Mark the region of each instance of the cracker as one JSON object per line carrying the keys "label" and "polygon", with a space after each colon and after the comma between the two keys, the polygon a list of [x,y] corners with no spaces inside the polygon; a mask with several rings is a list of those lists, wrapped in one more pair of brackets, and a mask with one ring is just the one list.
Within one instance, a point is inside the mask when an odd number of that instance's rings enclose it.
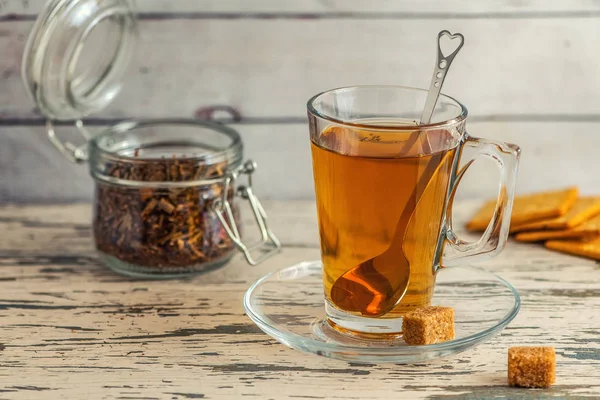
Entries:
{"label": "cracker", "polygon": [[[513,207],[511,219],[511,225],[515,226],[544,219],[559,217],[567,213],[569,209],[573,206],[578,196],[578,187],[570,187],[565,189],[526,195],[516,196]],[[467,229],[475,231],[482,231],[486,229],[495,209],[496,199],[486,203],[467,224]]]}
{"label": "cracker", "polygon": [[557,218],[540,220],[535,222],[511,226],[510,232],[549,230],[563,230],[572,229],[600,213],[600,197],[580,197],[566,214]]}
{"label": "cracker", "polygon": [[600,235],[600,230],[562,230],[560,231],[543,231],[523,232],[516,235],[515,240],[520,242],[529,243],[546,241],[551,240],[569,239],[570,240],[590,240]]}
{"label": "cracker", "polygon": [[548,241],[544,245],[549,249],[565,253],[589,258],[597,260],[600,260],[600,237],[588,241],[558,240]]}
{"label": "cracker", "polygon": [[522,242],[536,242],[557,239],[570,239],[587,240],[592,239],[600,235],[600,214],[587,221],[574,229],[554,231],[549,230],[543,231],[524,232],[518,233],[515,237],[516,240]]}

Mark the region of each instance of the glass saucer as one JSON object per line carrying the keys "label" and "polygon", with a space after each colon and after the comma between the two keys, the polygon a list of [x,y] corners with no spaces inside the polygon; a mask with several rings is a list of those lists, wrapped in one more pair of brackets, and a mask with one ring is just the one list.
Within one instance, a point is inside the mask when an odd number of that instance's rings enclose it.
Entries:
{"label": "glass saucer", "polygon": [[353,362],[374,363],[413,363],[444,357],[458,353],[492,338],[512,321],[520,309],[520,298],[515,288],[503,279],[484,270],[472,267],[460,266],[443,269],[438,272],[432,304],[452,307],[455,311],[455,339],[437,344],[417,346],[407,346],[401,338],[388,339],[366,338],[341,333],[331,328],[325,317],[321,261],[301,263],[266,275],[249,288],[244,298],[244,306],[248,315],[260,329],[280,342],[292,348],[319,355]]}

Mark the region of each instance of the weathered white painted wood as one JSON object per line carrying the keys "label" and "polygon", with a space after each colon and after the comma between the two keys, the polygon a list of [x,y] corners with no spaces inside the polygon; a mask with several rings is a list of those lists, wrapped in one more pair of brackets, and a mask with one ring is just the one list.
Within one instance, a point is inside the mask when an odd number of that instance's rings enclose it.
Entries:
{"label": "weathered white painted wood", "polygon": [[509,13],[513,12],[517,13],[559,11],[595,11],[600,9],[600,5],[596,2],[591,0],[561,1],[545,1],[537,0],[533,1],[489,0],[485,2],[466,2],[458,0],[445,1],[427,0],[423,1],[415,0],[378,0],[366,2],[362,0],[302,0],[288,1],[266,0],[253,1],[235,0],[203,0],[199,1],[187,0],[174,2],[138,0],[137,7],[145,11],[198,11],[221,12],[305,12],[327,13],[344,12],[364,12],[379,13],[394,12],[431,14],[442,13],[474,14],[496,12]]}
{"label": "weathered white painted wood", "polygon": [[[93,188],[92,182],[88,175],[87,166],[72,164],[61,156],[45,137],[45,127],[0,127],[0,172],[0,202],[13,201],[24,199],[39,201],[91,199]],[[313,189],[310,152],[307,125],[301,124],[287,125],[238,125],[243,136],[246,155],[259,163],[259,169],[255,176],[257,191],[265,198],[303,198],[312,197]]]}
{"label": "weathered white painted wood", "polygon": [[[444,91],[463,101],[475,116],[546,114],[597,114],[600,104],[600,81],[596,78],[600,66],[596,38],[600,36],[600,25],[595,18],[560,19],[450,19],[446,20],[420,19],[401,21],[373,19],[297,20],[148,20],[140,22],[140,44],[122,94],[101,116],[112,118],[178,116],[191,117],[198,109],[216,104],[233,106],[245,117],[303,117],[307,99],[316,93],[333,87],[364,84],[398,84],[427,88],[435,54],[434,37],[441,28],[463,32],[467,39],[461,55],[445,85]],[[0,83],[0,118],[35,118],[34,106],[25,93],[19,72],[20,58],[32,21],[2,22],[0,40]]]}
{"label": "weathered white painted wood", "polygon": [[[516,143],[523,148],[517,189],[521,193],[577,184],[584,193],[600,193],[600,182],[596,173],[600,165],[596,152],[600,145],[600,123],[468,122],[468,130],[472,135]],[[46,139],[43,126],[29,127],[0,127],[0,202],[31,201],[59,201],[90,200],[93,188],[85,165],[72,165],[59,154]],[[264,199],[304,199],[313,198],[312,166],[311,162],[307,124],[232,124],[240,132],[244,141],[246,156],[258,162],[259,167],[254,180],[257,193]],[[481,198],[494,196],[498,177],[495,167],[489,162],[475,163],[465,178],[458,193],[459,198]]]}
{"label": "weathered white painted wood", "polygon": [[[505,0],[478,2],[391,1],[327,0],[272,1],[214,0],[190,1],[139,0],[138,5],[147,18],[140,22],[141,43],[121,97],[98,117],[113,120],[129,117],[192,117],[198,110],[216,105],[229,105],[240,112],[244,121],[263,125],[240,125],[248,151],[262,165],[257,181],[258,191],[268,198],[308,198],[313,196],[305,125],[301,124],[307,98],[317,92],[335,86],[376,83],[427,86],[434,54],[431,39],[440,28],[462,31],[468,41],[444,88],[467,105],[473,120],[496,121],[485,125],[470,124],[474,134],[518,142],[524,149],[519,187],[524,190],[536,190],[571,183],[580,185],[585,192],[600,192],[594,170],[600,86],[596,71],[600,70],[596,39],[600,34],[597,14],[600,2],[584,0],[571,1]],[[92,187],[85,168],[69,165],[41,138],[41,127],[0,126],[0,202],[89,199]],[[39,117],[20,80],[20,59],[27,34],[32,25],[31,17],[41,8],[42,0],[0,0],[0,15],[17,14],[16,20],[0,21],[0,125],[29,124]],[[474,184],[464,186],[461,197],[483,196],[493,191],[496,174],[488,167],[470,175]],[[552,121],[589,121],[575,124],[551,122],[537,125],[546,118]],[[360,13],[356,18],[346,13]]]}
{"label": "weathered white painted wood", "polygon": [[[178,0],[171,1],[163,0],[137,0],[135,4],[137,9],[142,12],[159,12],[168,13],[172,12],[235,13],[256,12],[271,13],[300,13],[305,12],[325,14],[340,12],[358,12],[383,13],[390,12],[436,14],[441,13],[473,14],[488,13],[501,13],[505,14],[514,13],[596,11],[600,9],[600,5],[592,0],[572,0],[568,1],[553,0],[549,1],[535,0],[518,1],[504,0],[488,0],[484,2],[466,2],[459,0],[444,1],[428,0],[423,1],[413,0],[373,0],[366,2],[362,0],[290,0],[286,1],[268,0]],[[22,15],[34,15],[40,11],[45,0],[1,0],[0,12],[11,13]]]}
{"label": "weathered white painted wood", "polygon": [[[401,366],[392,365],[368,366],[346,363],[303,354],[289,349],[260,332],[243,313],[241,298],[249,284],[266,272],[307,259],[318,258],[314,205],[304,202],[266,203],[274,227],[288,246],[282,254],[253,269],[237,259],[221,270],[195,279],[165,282],[132,280],[114,275],[98,264],[92,250],[90,225],[91,211],[89,204],[70,206],[0,207],[0,318],[3,327],[0,350],[0,397],[14,399],[36,398],[238,398],[249,395],[263,399],[298,398],[380,399],[401,398],[501,398],[596,397],[600,391],[600,348],[596,316],[600,310],[600,273],[595,262],[553,253],[537,246],[510,243],[503,255],[486,266],[513,283],[522,294],[522,312],[498,338],[455,357],[424,364]],[[509,345],[556,345],[557,357],[557,384],[550,390],[515,389],[506,387],[506,352]],[[456,208],[458,219],[463,221],[475,204],[466,202]]]}

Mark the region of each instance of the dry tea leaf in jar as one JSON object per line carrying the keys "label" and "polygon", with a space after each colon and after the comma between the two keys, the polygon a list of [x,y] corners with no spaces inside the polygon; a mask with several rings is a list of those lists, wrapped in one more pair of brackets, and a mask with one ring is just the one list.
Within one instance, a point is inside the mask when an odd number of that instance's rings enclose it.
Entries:
{"label": "dry tea leaf in jar", "polygon": [[[127,263],[173,273],[189,270],[195,270],[227,258],[233,253],[234,245],[212,208],[214,200],[222,197],[223,185],[218,183],[186,187],[144,187],[136,188],[99,182],[96,193],[96,206],[94,220],[94,232],[97,248],[106,255]],[[198,179],[200,174],[208,180],[222,177],[225,164],[207,165],[198,164],[196,159],[140,159],[133,163],[115,162],[107,167],[106,174],[112,177],[140,182],[184,182]],[[233,198],[233,189],[229,188],[228,198]],[[233,215],[238,216],[236,207]]]}

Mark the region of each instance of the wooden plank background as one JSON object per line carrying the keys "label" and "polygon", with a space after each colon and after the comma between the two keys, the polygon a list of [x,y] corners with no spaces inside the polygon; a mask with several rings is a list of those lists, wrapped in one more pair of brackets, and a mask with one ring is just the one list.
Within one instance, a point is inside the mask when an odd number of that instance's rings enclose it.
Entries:
{"label": "wooden plank background", "polygon": [[[398,84],[427,87],[434,58],[434,37],[440,29],[465,33],[466,43],[446,82],[444,91],[462,100],[470,110],[469,130],[473,135],[513,141],[524,148],[518,190],[526,191],[579,183],[584,192],[600,192],[600,181],[591,174],[600,163],[595,155],[600,125],[600,56],[596,50],[600,31],[600,1],[564,1],[504,0],[480,2],[447,1],[337,0],[249,1],[237,0],[187,1],[145,0],[136,2],[140,13],[140,43],[123,92],[113,105],[89,120],[93,130],[125,118],[194,117],[199,110],[222,105],[233,107],[242,117],[234,124],[245,140],[247,155],[258,161],[257,190],[263,197],[281,199],[313,197],[307,129],[305,122],[305,102],[312,94],[333,87],[360,84]],[[44,138],[43,120],[24,91],[20,76],[20,60],[26,37],[43,2],[38,0],[0,0],[0,202],[74,201],[90,199],[92,185],[85,167],[68,164]],[[490,164],[471,173],[461,192],[462,197],[491,196],[497,176]]]}

